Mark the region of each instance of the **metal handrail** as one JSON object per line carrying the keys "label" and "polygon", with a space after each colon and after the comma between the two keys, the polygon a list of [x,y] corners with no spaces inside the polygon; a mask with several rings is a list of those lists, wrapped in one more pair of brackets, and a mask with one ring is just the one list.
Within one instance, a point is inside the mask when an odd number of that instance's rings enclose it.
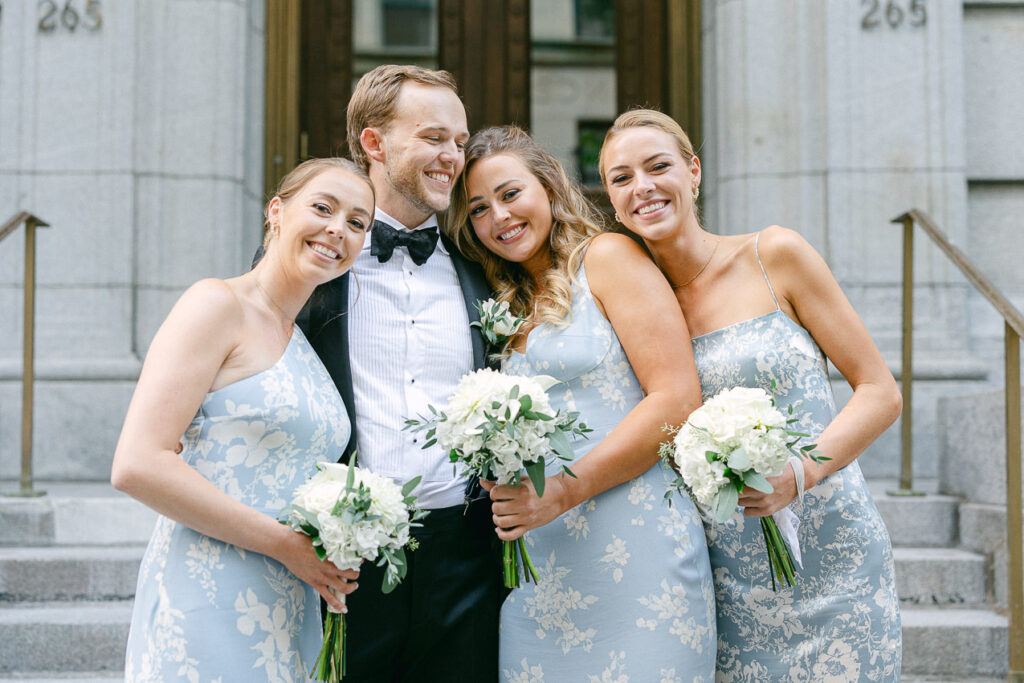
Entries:
{"label": "metal handrail", "polygon": [[29,497],[42,496],[45,492],[34,490],[32,479],[32,461],[34,362],[35,284],[35,228],[50,226],[46,222],[30,213],[23,211],[14,215],[0,227],[0,242],[21,224],[25,224],[24,304],[23,315],[23,349],[21,463],[20,484],[19,491],[10,495]]}
{"label": "metal handrail", "polygon": [[901,378],[904,405],[902,416],[900,489],[896,493],[914,495],[911,470],[912,398],[913,246],[913,229],[915,224],[921,227],[1004,319],[1006,463],[1007,483],[1008,598],[1010,618],[1008,634],[1009,665],[1007,679],[1011,683],[1024,683],[1024,540],[1021,533],[1022,525],[1021,402],[1020,338],[1024,335],[1024,317],[970,260],[922,210],[912,209],[891,221],[903,225],[903,338]]}

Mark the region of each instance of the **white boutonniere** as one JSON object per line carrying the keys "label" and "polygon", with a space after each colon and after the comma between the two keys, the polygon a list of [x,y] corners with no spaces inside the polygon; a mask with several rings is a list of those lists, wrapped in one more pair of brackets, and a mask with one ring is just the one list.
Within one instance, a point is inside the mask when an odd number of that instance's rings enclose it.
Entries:
{"label": "white boutonniere", "polygon": [[514,337],[525,322],[525,318],[520,315],[514,316],[510,312],[508,302],[498,302],[493,299],[487,299],[485,302],[478,301],[476,307],[479,314],[479,320],[472,322],[471,326],[479,327],[486,342],[491,346],[503,348],[510,339]]}

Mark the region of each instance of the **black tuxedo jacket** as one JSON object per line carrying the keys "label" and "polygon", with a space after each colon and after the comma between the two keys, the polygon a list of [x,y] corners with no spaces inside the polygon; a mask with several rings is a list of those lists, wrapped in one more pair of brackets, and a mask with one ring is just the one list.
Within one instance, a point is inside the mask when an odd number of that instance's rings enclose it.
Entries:
{"label": "black tuxedo jacket", "polygon": [[[348,312],[350,273],[345,274],[317,288],[296,320],[331,376],[343,399],[352,425],[352,435],[342,459],[346,463],[355,449],[356,438],[355,406],[349,355]],[[458,252],[453,243],[442,234],[440,238],[451,257],[460,285],[470,323],[478,320],[477,301],[483,301],[492,294],[480,265],[466,259]],[[479,327],[471,327],[471,337],[475,369],[483,368],[487,362],[487,349]],[[438,408],[447,397],[436,397]]]}

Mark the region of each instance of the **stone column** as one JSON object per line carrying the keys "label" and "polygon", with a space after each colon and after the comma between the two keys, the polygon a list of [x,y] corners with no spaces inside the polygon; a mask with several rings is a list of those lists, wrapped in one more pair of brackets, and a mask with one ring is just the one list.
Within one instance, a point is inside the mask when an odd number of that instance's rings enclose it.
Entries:
{"label": "stone column", "polygon": [[[29,210],[52,224],[37,236],[35,472],[39,479],[106,479],[120,426],[145,352],[159,323],[185,287],[201,277],[233,275],[245,268],[260,235],[263,92],[263,2],[150,0],[144,3],[73,0],[69,3],[29,2],[3,2],[0,26],[0,214]],[[0,479],[16,478],[19,455],[22,255],[19,235],[0,244]]]}
{"label": "stone column", "polygon": [[[788,0],[704,0],[704,38],[706,219],[709,229],[725,234],[752,232],[777,223],[797,230],[819,249],[885,355],[897,359],[901,335],[901,230],[889,220],[912,207],[923,209],[960,245],[967,235],[962,14],[960,3],[907,0],[796,2]],[[968,353],[967,286],[954,267],[918,232],[915,268],[915,377],[938,380],[925,394],[952,380],[984,377],[984,370]],[[924,459],[915,469],[925,476],[934,476],[934,396],[915,411],[915,449]],[[892,430],[880,443],[885,455],[861,466],[875,476],[896,476],[899,433]],[[849,394],[841,377],[834,383],[842,401]]]}

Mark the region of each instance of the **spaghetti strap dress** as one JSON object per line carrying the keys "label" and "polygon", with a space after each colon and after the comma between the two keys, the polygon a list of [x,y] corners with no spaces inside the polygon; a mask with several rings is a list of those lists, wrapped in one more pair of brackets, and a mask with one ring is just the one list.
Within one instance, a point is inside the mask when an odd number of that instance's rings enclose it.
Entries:
{"label": "spaghetti strap dress", "polygon": [[[558,683],[605,681],[642,683],[711,682],[715,655],[714,595],[701,521],[691,500],[676,495],[670,507],[662,498],[675,474],[660,461],[643,474],[587,500],[546,525],[529,531],[525,537],[540,580],[512,590],[501,609],[500,680],[516,683]],[[577,460],[603,439],[645,396],[613,328],[596,305],[581,266],[572,291],[571,316],[567,327],[540,325],[529,334],[525,354],[512,354],[504,363],[503,372],[519,375],[551,375],[562,382],[548,390],[553,408],[580,412],[580,419],[595,431],[573,444]],[[561,469],[556,462],[549,476]]]}
{"label": "spaghetti strap dress", "polygon": [[[773,592],[765,546],[758,518],[744,516],[740,507],[725,523],[716,522],[711,512],[701,510],[713,569],[718,626],[717,681],[724,682],[803,681],[898,681],[901,663],[901,623],[894,577],[894,558],[889,536],[856,461],[821,480],[790,506],[800,520],[798,534],[803,566],[796,569],[796,585]],[[793,428],[811,436],[803,441],[813,443],[837,413],[824,355],[809,332],[781,310],[762,264],[761,269],[777,310],[694,338],[692,343],[704,400],[732,387],[759,387],[771,393],[784,414],[790,404],[799,420]]]}
{"label": "spaghetti strap dress", "polygon": [[[307,682],[322,639],[318,593],[274,559],[211,538],[160,515],[141,564],[126,655],[125,677],[127,681],[243,682],[248,681]],[[349,439],[350,423],[340,396],[318,357],[297,326],[281,358],[271,368],[207,394],[182,439],[182,458],[204,477],[230,496],[276,519],[295,489],[315,472],[318,461],[337,461]]]}

